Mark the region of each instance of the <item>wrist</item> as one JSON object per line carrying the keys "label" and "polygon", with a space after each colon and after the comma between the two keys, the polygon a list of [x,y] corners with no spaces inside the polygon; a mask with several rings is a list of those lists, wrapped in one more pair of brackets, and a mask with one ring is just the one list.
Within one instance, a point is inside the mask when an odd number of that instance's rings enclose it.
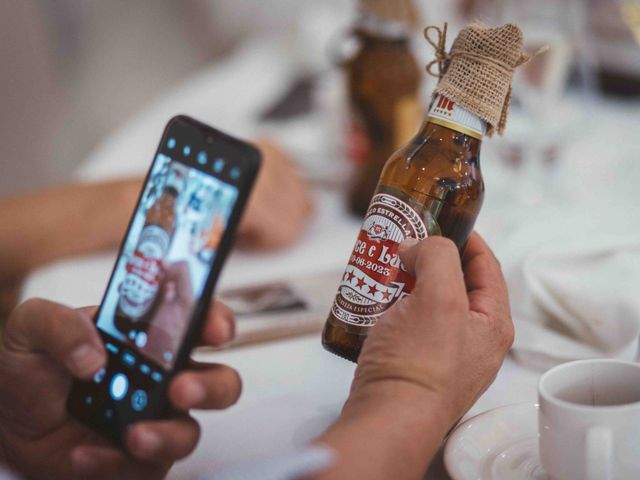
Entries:
{"label": "wrist", "polygon": [[455,420],[455,415],[451,412],[450,403],[439,394],[420,385],[400,380],[394,380],[390,379],[373,382],[358,386],[352,390],[342,412],[342,416],[376,415],[387,411],[392,411],[394,416],[412,422],[418,430],[427,425],[432,433],[441,432],[443,438]]}
{"label": "wrist", "polygon": [[[87,201],[93,208],[83,208],[83,219],[82,224],[86,243],[78,248],[91,251],[116,247],[122,239],[142,188],[142,183],[140,179],[125,179],[93,184],[88,184],[83,186]],[[95,216],[95,205],[99,206],[101,214]]]}
{"label": "wrist", "polygon": [[401,381],[390,380],[359,386],[353,390],[338,420],[319,438],[320,442],[333,448],[338,453],[338,466],[320,478],[368,478],[372,480],[380,478],[421,478],[441,444],[452,424],[446,404],[435,395],[422,387]]}
{"label": "wrist", "polygon": [[[143,188],[143,184],[142,179],[134,178],[130,179],[116,180],[102,184],[98,188],[102,189],[102,194],[107,204],[111,203],[113,208],[117,208],[122,213],[122,217],[127,223],[134,208]],[[96,186],[91,187],[96,188]]]}

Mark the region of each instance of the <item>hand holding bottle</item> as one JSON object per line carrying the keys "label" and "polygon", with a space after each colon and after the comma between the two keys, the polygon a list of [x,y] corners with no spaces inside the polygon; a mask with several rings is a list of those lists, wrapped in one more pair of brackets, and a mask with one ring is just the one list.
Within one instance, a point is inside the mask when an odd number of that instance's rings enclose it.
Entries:
{"label": "hand holding bottle", "polygon": [[[462,261],[453,242],[442,237],[431,237],[421,242],[410,240],[403,243],[400,252],[404,264],[416,277],[416,285],[412,295],[395,304],[370,331],[362,351],[349,398],[339,419],[319,440],[338,451],[339,463],[335,469],[318,478],[366,478],[371,479],[396,478],[421,478],[446,434],[493,381],[513,340],[514,331],[511,320],[506,286],[498,261],[482,239],[475,233],[471,238]],[[362,448],[367,448],[367,455],[362,455]]]}
{"label": "hand holding bottle", "polygon": [[471,238],[461,264],[457,248],[451,241],[442,237],[432,237],[422,242],[406,240],[399,250],[405,266],[416,275],[416,285],[412,295],[399,302],[387,312],[365,342],[354,381],[352,395],[378,388],[379,384],[397,383],[400,389],[405,383],[421,389],[441,402],[450,424],[457,421],[473,404],[492,382],[513,340],[514,332],[511,318],[506,284],[497,260],[482,238],[476,233]]}

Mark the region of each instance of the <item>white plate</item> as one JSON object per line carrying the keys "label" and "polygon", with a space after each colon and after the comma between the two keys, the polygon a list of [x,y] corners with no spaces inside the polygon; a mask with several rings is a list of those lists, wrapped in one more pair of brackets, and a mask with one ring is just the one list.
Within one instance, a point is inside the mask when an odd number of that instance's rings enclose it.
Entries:
{"label": "white plate", "polygon": [[538,449],[538,404],[524,403],[496,408],[473,417],[459,425],[450,435],[445,447],[444,460],[447,471],[454,480],[548,480],[547,476],[540,464]]}

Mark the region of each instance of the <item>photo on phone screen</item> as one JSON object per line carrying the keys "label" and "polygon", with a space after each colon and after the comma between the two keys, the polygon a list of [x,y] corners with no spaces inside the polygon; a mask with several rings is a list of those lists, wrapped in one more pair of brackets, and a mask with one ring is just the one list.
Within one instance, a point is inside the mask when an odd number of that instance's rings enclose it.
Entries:
{"label": "photo on phone screen", "polygon": [[169,370],[173,367],[174,361],[191,317],[194,305],[201,294],[220,242],[238,195],[238,189],[198,170],[174,161],[167,155],[159,153],[154,162],[144,191],[127,236],[112,279],[97,318],[97,328]]}

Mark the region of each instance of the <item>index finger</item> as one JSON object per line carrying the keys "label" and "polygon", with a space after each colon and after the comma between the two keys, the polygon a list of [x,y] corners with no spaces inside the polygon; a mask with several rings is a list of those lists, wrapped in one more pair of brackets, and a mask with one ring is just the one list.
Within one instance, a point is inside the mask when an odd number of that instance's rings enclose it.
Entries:
{"label": "index finger", "polygon": [[218,301],[214,301],[209,309],[202,332],[200,340],[200,344],[204,346],[220,346],[232,340],[235,333],[235,323],[233,313],[229,307]]}
{"label": "index finger", "polygon": [[468,242],[462,261],[462,266],[471,309],[484,313],[489,313],[494,309],[496,302],[509,304],[506,283],[499,262],[489,247],[479,234],[474,231]]}
{"label": "index finger", "polygon": [[413,239],[402,243],[399,252],[403,264],[409,273],[416,276],[414,294],[422,298],[439,299],[437,303],[447,307],[451,305],[443,300],[460,301],[466,301],[464,285],[458,250],[452,240],[439,236],[433,236],[418,242]]}

